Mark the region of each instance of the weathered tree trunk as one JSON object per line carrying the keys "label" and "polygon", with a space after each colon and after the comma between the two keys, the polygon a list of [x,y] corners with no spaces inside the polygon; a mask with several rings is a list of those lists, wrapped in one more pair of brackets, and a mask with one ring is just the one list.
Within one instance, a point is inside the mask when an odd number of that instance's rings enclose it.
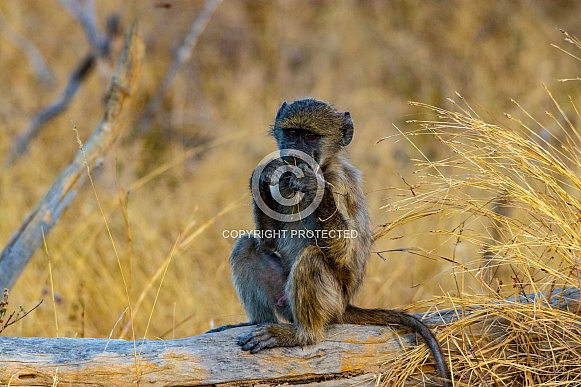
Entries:
{"label": "weathered tree trunk", "polygon": [[0,338],[0,382],[12,386],[51,385],[56,374],[60,386],[76,385],[115,386],[145,385],[164,386],[198,386],[218,384],[247,385],[254,381],[283,383],[290,380],[307,382],[323,379],[339,379],[360,374],[372,374],[379,372],[379,362],[382,357],[392,357],[402,350],[401,343],[411,345],[416,342],[413,334],[404,335],[398,338],[391,328],[336,325],[328,333],[328,340],[318,345],[301,348],[277,348],[266,350],[254,355],[242,351],[236,343],[238,337],[250,332],[251,327],[237,328],[222,332],[174,340],[160,341],[149,340],[136,342],[121,340],[92,339]]}
{"label": "weathered tree trunk", "polygon": [[83,148],[79,150],[74,160],[55,180],[46,195],[28,215],[19,228],[7,243],[0,255],[0,289],[11,288],[43,241],[43,234],[47,236],[84,183],[87,177],[88,168],[93,167],[99,158],[103,156],[113,143],[126,123],[125,117],[136,86],[143,54],[143,45],[134,26],[128,34],[118,67],[110,88],[103,117],[92,135]]}
{"label": "weathered tree trunk", "polygon": [[[388,327],[344,325],[334,325],[328,330],[325,341],[314,346],[266,349],[255,355],[242,351],[236,343],[237,338],[249,332],[251,327],[237,328],[221,332],[168,341],[147,340],[134,342],[122,340],[54,338],[20,338],[0,337],[0,384],[15,386],[50,386],[58,379],[58,386],[132,386],[271,386],[285,384],[325,387],[352,386],[374,386],[376,376],[387,368],[384,363],[404,353],[407,348],[417,345],[416,336],[411,333],[403,334]],[[562,309],[577,308],[579,300],[579,288],[557,289],[549,298],[549,306]],[[449,323],[463,314],[462,310],[448,310],[426,315],[424,321],[436,325]],[[431,373],[427,366],[410,381],[410,385],[432,386],[441,384],[426,379]],[[547,295],[533,294],[504,301],[509,302],[529,303],[547,299]],[[480,309],[465,307],[464,313]]]}

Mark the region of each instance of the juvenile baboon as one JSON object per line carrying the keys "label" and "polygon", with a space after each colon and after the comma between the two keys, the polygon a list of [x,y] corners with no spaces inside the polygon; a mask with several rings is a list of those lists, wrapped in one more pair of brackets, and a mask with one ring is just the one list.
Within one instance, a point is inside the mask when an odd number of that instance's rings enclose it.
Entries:
{"label": "juvenile baboon", "polygon": [[[239,339],[238,343],[243,349],[254,353],[268,347],[299,346],[313,344],[322,340],[327,326],[334,323],[387,325],[396,324],[409,327],[422,336],[431,350],[444,386],[451,386],[448,368],[438,341],[428,327],[420,320],[401,311],[382,309],[364,309],[351,305],[350,301],[362,283],[372,243],[372,231],[362,186],[361,174],[348,160],[346,146],[351,142],[354,130],[349,112],[340,112],[328,103],[309,98],[281,104],[271,131],[282,155],[266,165],[259,166],[251,179],[254,201],[254,213],[257,235],[245,235],[236,241],[230,256],[234,284],[250,322],[216,328],[213,332],[244,325],[258,325],[250,334]],[[318,164],[314,167],[296,153],[286,154],[289,150],[304,152]],[[301,212],[317,199],[321,201],[313,212],[300,217]],[[283,201],[294,198],[297,194],[300,202],[289,205]],[[261,202],[274,211],[267,216]],[[279,318],[289,322],[280,324]]]}

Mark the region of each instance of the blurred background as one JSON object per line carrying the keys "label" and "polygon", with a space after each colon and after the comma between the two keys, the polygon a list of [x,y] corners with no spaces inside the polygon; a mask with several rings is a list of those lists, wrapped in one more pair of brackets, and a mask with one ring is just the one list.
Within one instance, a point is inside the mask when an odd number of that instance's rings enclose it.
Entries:
{"label": "blurred background", "polygon": [[[511,99],[540,116],[553,106],[542,84],[565,102],[580,93],[579,83],[557,81],[579,76],[579,62],[551,45],[566,46],[560,29],[579,36],[581,3],[574,1],[467,2],[463,1],[244,1],[224,0],[215,8],[189,59],[184,63],[149,121],[143,119],[143,111],[166,75],[175,53],[205,4],[203,0],[179,1],[125,1],[101,0],[95,3],[95,24],[104,32],[108,15],[117,14],[124,31],[136,19],[147,50],[130,124],[99,167],[92,172],[96,192],[87,183],[10,292],[10,305],[29,308],[43,298],[43,305],[3,334],[29,336],[130,337],[130,300],[136,337],[169,338],[200,334],[210,327],[247,320],[230,281],[228,255],[234,240],[223,237],[223,230],[253,229],[248,178],[262,157],[276,148],[267,132],[281,101],[310,96],[331,102],[340,110],[349,110],[357,128],[350,149],[352,162],[363,171],[368,204],[375,227],[393,221],[396,215],[381,208],[400,199],[392,187],[405,188],[416,170],[412,158],[444,158],[445,152],[432,137],[419,137],[411,144],[397,133],[418,130],[418,124],[405,121],[429,119],[428,111],[406,104],[412,100],[452,109],[448,97],[460,102],[457,92],[490,123],[503,122],[505,113],[524,115]],[[33,117],[63,93],[68,77],[91,49],[87,37],[68,2],[23,0],[0,3],[0,246],[4,245],[60,172],[73,159],[78,148],[74,125],[85,142],[99,121],[121,39],[113,39],[112,59],[100,58],[65,111],[43,128],[24,155],[5,165],[18,136],[28,128]],[[402,252],[371,255],[365,285],[355,301],[359,306],[405,308],[414,302],[455,291],[452,264]],[[388,233],[376,243],[375,251],[418,247],[470,263],[480,254],[472,247],[455,244],[431,231],[455,228],[454,220],[419,220]],[[15,32],[35,46],[53,77],[39,76]],[[111,229],[115,253],[99,204]]]}

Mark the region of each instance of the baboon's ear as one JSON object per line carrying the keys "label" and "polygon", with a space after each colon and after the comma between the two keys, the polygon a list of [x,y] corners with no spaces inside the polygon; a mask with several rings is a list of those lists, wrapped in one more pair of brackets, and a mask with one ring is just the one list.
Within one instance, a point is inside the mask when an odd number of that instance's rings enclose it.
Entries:
{"label": "baboon's ear", "polygon": [[354,126],[349,112],[344,112],[343,115],[342,136],[343,134],[343,146],[347,146],[352,140],[354,131]]}
{"label": "baboon's ear", "polygon": [[287,105],[287,103],[288,102],[284,101],[278,111],[276,115],[275,120],[278,120],[281,116],[283,112]]}

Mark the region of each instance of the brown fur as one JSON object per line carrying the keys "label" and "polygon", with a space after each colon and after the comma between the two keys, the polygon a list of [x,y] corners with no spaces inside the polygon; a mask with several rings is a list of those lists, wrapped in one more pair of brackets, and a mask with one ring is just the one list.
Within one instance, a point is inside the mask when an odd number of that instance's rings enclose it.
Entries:
{"label": "brown fur", "polygon": [[[280,149],[298,149],[312,156],[319,164],[326,183],[322,201],[314,213],[307,217],[293,222],[283,222],[267,217],[255,203],[254,212],[257,230],[355,230],[357,238],[257,238],[247,235],[237,240],[230,256],[234,285],[246,311],[250,321],[235,326],[260,324],[247,336],[240,338],[239,343],[243,349],[255,353],[265,348],[285,346],[305,346],[323,340],[326,327],[334,323],[371,324],[399,324],[407,326],[420,333],[430,347],[445,386],[451,386],[449,372],[439,344],[432,332],[419,319],[396,310],[362,309],[349,304],[362,282],[372,243],[372,232],[360,172],[349,162],[345,146],[350,143],[353,133],[353,124],[349,114],[339,112],[329,104],[312,99],[302,99],[289,104],[284,103],[277,114],[272,132]],[[316,188],[315,173],[295,159],[296,166],[304,172],[304,178],[288,177],[280,179],[280,192],[290,194],[299,191],[305,193],[306,198],[312,197]],[[260,195],[269,206],[282,213],[296,213],[304,207],[300,204],[293,208],[283,207],[274,200],[270,191],[274,168],[267,168],[260,178]],[[234,326],[224,326],[216,330],[223,330]],[[280,323],[281,318],[289,323]]]}

